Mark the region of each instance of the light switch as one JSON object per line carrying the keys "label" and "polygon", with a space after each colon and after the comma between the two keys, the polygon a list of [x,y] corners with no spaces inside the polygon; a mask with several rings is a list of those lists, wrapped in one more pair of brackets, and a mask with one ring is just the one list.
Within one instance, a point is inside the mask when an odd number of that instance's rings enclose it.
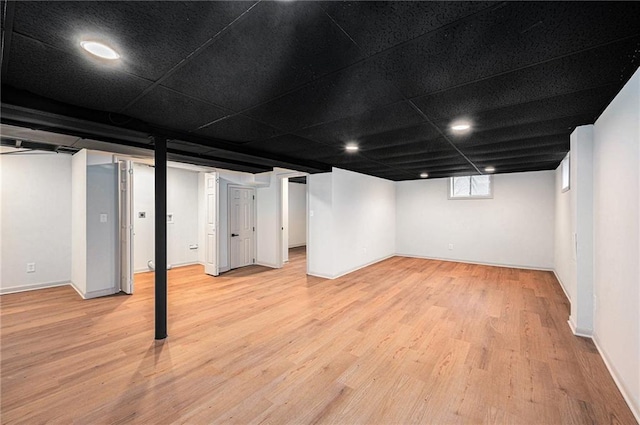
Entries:
{"label": "light switch", "polygon": [[102,223],[106,223],[107,221],[107,216],[108,218],[107,214],[106,214],[102,213],[104,214],[100,214],[100,222]]}
{"label": "light switch", "polygon": [[314,212],[315,211],[311,210],[309,212],[310,217],[313,217],[314,216]]}

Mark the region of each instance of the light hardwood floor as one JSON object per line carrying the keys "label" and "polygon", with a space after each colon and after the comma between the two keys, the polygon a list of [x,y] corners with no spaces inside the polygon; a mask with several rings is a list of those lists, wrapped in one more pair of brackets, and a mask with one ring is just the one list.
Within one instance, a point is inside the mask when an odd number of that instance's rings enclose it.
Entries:
{"label": "light hardwood floor", "polygon": [[153,274],[136,275],[136,294],[83,301],[69,286],[1,296],[1,395],[2,423],[132,423],[155,424],[263,423],[410,424],[636,424],[591,340],[574,337],[567,326],[568,304],[552,273],[395,257],[333,281],[305,276],[305,250],[299,249],[291,252],[291,262],[281,271],[254,266],[229,272],[217,278],[205,276],[200,265],[169,270],[169,338],[163,343],[153,342]]}

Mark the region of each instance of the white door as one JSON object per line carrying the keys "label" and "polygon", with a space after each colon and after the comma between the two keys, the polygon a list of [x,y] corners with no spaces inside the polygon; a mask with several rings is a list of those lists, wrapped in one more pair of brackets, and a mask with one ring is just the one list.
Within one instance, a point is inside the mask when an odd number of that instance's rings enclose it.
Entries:
{"label": "white door", "polygon": [[120,251],[119,271],[120,273],[120,291],[124,292],[128,294],[132,294],[134,289],[133,276],[133,176],[133,169],[131,161],[122,160],[118,160],[119,198],[118,196],[119,208]]}
{"label": "white door", "polygon": [[204,268],[207,275],[219,276],[218,257],[218,190],[219,182],[217,173],[205,173],[204,195],[205,199],[205,263]]}
{"label": "white door", "polygon": [[255,232],[254,221],[254,214],[255,192],[253,188],[248,188],[229,186],[228,190],[229,202],[229,257],[230,269],[246,266],[254,263],[254,236]]}

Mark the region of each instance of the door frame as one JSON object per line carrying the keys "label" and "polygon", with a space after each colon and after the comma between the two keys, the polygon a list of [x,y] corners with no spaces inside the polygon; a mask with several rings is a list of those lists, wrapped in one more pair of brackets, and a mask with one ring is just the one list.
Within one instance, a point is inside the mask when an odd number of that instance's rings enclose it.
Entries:
{"label": "door frame", "polygon": [[256,200],[257,192],[255,187],[232,184],[227,184],[227,235],[225,235],[227,240],[227,271],[235,269],[231,267],[231,238],[230,234],[231,222],[231,203],[232,189],[247,189],[251,191],[253,204],[252,218],[254,231],[253,230],[252,252],[253,264],[257,264],[256,260],[257,258],[257,204]]}
{"label": "door frame", "polygon": [[[295,177],[308,177],[310,173],[282,169],[277,171],[274,169],[276,173],[277,189],[277,216],[276,221],[277,229],[277,268],[282,268],[285,262],[283,256],[284,244],[286,243],[288,248],[288,240],[284,241],[283,221],[284,223],[284,211],[283,180]],[[309,207],[308,199],[307,200],[306,205],[307,227],[307,250],[309,241],[308,237]],[[306,186],[306,197],[308,198],[308,185]],[[287,200],[287,209],[288,207],[288,198]],[[308,263],[308,255],[307,257],[307,265]]]}

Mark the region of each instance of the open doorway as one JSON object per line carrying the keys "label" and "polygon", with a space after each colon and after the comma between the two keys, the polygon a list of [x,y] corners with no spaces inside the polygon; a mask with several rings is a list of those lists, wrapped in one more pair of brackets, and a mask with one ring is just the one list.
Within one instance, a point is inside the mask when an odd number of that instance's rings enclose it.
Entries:
{"label": "open doorway", "polygon": [[[218,275],[218,182],[217,173],[206,170],[199,167],[173,163],[167,167],[167,268],[199,264],[204,265],[205,274]],[[134,273],[149,272],[155,270],[155,170],[152,161],[146,160],[117,158],[119,171],[120,273],[121,290],[126,293],[133,293]]]}
{"label": "open doorway", "polygon": [[298,173],[298,175],[285,176],[281,178],[281,239],[280,244],[282,263],[282,267],[291,261],[297,263],[304,262],[306,270],[307,221],[307,194],[306,175],[299,175],[304,173]]}

